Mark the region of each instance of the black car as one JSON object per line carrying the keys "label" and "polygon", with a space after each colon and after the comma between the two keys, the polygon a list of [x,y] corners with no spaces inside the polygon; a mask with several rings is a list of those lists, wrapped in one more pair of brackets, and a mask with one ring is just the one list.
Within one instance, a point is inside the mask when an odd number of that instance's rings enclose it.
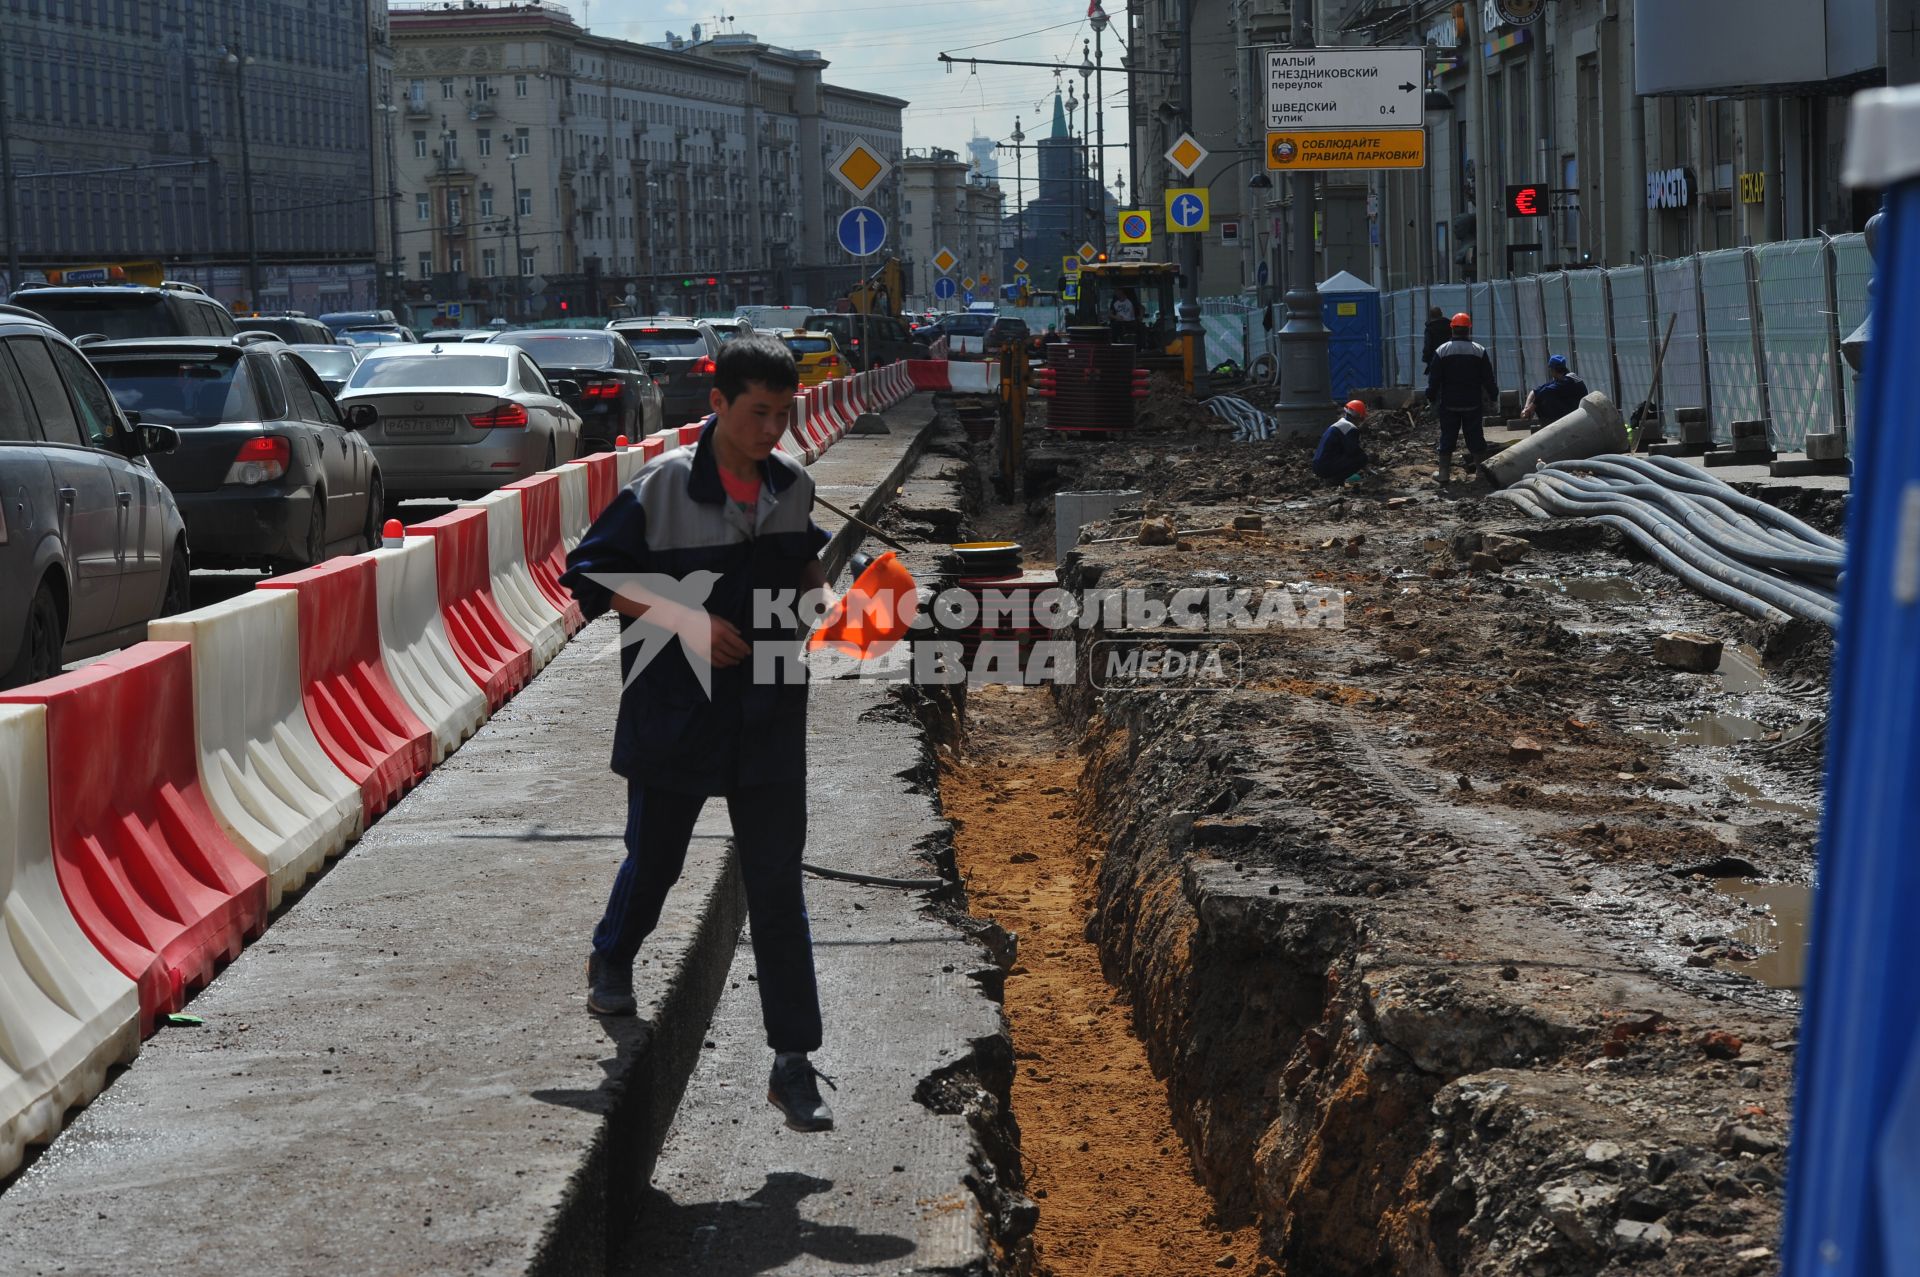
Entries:
{"label": "black car", "polygon": [[289,348],[297,354],[317,373],[329,392],[338,397],[355,369],[364,357],[367,348],[350,343],[332,343],[328,344],[290,344]]}
{"label": "black car", "polygon": [[530,356],[551,385],[573,383],[576,393],[558,395],[581,416],[582,452],[610,451],[621,435],[635,443],[664,425],[662,394],[640,358],[622,337],[613,332],[572,330],[527,330],[504,332],[491,338],[490,344],[516,345]]}
{"label": "black car", "polygon": [[384,514],[382,481],[373,451],[358,432],[377,418],[369,406],[343,414],[315,371],[284,344],[264,336],[233,339],[158,339],[93,343],[83,348],[124,410],[139,412],[142,423],[171,426],[180,438],[174,452],[150,459],[180,506],[197,567],[303,567],[322,561],[333,551],[378,547]]}
{"label": "black car", "polygon": [[985,354],[990,357],[997,356],[1003,347],[1010,345],[1020,345],[1029,344],[1032,336],[1030,328],[1025,319],[1003,315],[997,318],[987,332],[985,343]]}
{"label": "black car", "polygon": [[159,286],[116,285],[27,287],[14,292],[10,301],[34,311],[66,336],[101,335],[115,340],[157,337],[230,337],[237,331],[230,311],[192,284],[164,283]]}
{"label": "black car", "polygon": [[238,330],[266,332],[291,345],[326,345],[335,343],[336,338],[328,326],[299,312],[289,312],[280,314],[261,314],[236,316],[235,323]]}
{"label": "black car", "polygon": [[704,419],[709,414],[715,367],[721,344],[719,336],[708,326],[692,319],[653,318],[613,321],[607,327],[625,339],[634,352],[646,360],[646,367],[663,396],[663,421],[670,427]]}
{"label": "black car", "polygon": [[865,371],[902,360],[928,357],[929,347],[925,341],[917,339],[902,320],[890,316],[878,315],[863,316],[857,313],[817,312],[808,319],[807,329],[830,332],[857,371]]}

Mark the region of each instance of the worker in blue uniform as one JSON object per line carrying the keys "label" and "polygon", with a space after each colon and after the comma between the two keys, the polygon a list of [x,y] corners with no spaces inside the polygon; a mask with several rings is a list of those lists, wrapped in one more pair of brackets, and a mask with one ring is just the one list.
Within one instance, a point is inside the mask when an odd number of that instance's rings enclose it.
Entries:
{"label": "worker in blue uniform", "polygon": [[1325,430],[1312,459],[1311,467],[1315,474],[1330,485],[1356,480],[1370,463],[1361,440],[1359,427],[1367,412],[1365,402],[1355,399],[1346,404],[1341,416]]}
{"label": "worker in blue uniform", "polygon": [[1576,410],[1588,392],[1587,384],[1571,373],[1566,355],[1553,354],[1548,361],[1549,380],[1531,391],[1520,416],[1525,419],[1536,419],[1543,425],[1550,425]]}
{"label": "worker in blue uniform", "polygon": [[1471,338],[1472,318],[1465,312],[1454,315],[1450,323],[1451,339],[1436,350],[1430,369],[1427,397],[1439,415],[1438,469],[1434,477],[1442,488],[1450,481],[1453,451],[1459,435],[1464,431],[1467,444],[1466,466],[1470,475],[1488,452],[1483,431],[1483,416],[1489,403],[1499,400],[1499,389],[1489,353]]}

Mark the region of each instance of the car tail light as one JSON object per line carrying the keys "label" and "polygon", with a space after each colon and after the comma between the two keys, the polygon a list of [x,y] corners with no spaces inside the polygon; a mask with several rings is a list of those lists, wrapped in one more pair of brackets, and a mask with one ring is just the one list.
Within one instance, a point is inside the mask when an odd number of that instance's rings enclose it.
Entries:
{"label": "car tail light", "polygon": [[285,436],[264,435],[249,439],[241,447],[225,478],[225,483],[251,486],[278,480],[286,474],[291,453],[290,442]]}
{"label": "car tail light", "polygon": [[716,372],[716,363],[711,357],[703,357],[691,367],[691,374],[698,376],[710,376]]}
{"label": "car tail light", "polygon": [[469,423],[476,429],[515,428],[526,428],[530,422],[524,406],[516,402],[503,402],[490,412],[468,416]]}
{"label": "car tail light", "polygon": [[830,368],[838,368],[840,361],[837,355],[829,355],[824,364]]}
{"label": "car tail light", "polygon": [[590,399],[614,399],[620,396],[622,388],[621,383],[617,381],[596,381],[586,383],[583,388],[584,397]]}

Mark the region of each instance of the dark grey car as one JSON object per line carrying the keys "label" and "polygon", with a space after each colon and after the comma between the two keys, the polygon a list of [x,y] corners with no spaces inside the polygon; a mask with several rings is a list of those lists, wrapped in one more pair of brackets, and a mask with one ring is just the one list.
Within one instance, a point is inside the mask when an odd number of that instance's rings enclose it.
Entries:
{"label": "dark grey car", "polygon": [[149,619],[187,608],[190,595],[188,541],[180,510],[144,455],[171,445],[175,433],[162,425],[141,424],[119,411],[110,393],[77,348],[57,330],[23,310],[0,305],[0,687],[46,679],[68,663],[142,639]]}
{"label": "dark grey car", "polygon": [[155,468],[178,500],[200,566],[298,567],[320,562],[334,552],[378,547],[384,508],[382,476],[373,451],[358,431],[378,418],[371,408],[345,414],[309,365],[276,339],[244,335],[237,339],[169,339],[94,343],[83,349],[124,409],[140,412],[143,421],[176,427],[180,439],[175,452],[155,459]]}
{"label": "dark grey car", "polygon": [[230,311],[195,285],[166,282],[158,287],[129,285],[63,286],[28,287],[15,292],[10,300],[34,312],[72,339],[93,333],[114,339],[171,336],[232,336],[236,330]]}
{"label": "dark grey car", "polygon": [[668,428],[704,419],[711,411],[710,398],[721,340],[708,325],[691,319],[654,318],[642,320],[621,320],[610,322],[608,328],[624,337],[634,352],[646,360],[646,369],[659,389],[663,400],[663,421]]}

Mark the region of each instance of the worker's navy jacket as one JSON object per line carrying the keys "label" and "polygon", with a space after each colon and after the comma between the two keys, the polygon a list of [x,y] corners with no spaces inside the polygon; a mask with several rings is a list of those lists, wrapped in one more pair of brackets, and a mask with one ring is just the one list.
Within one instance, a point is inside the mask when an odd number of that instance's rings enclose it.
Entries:
{"label": "worker's navy jacket", "polygon": [[1547,382],[1532,391],[1537,420],[1542,424],[1551,424],[1577,409],[1588,392],[1586,385],[1576,376],[1570,375],[1563,380]]}
{"label": "worker's navy jacket", "polygon": [[[800,592],[805,572],[829,538],[812,521],[813,481],[799,462],[777,450],[762,465],[762,486],[752,519],[728,498],[720,480],[710,417],[696,444],[669,451],[649,465],[615,497],[571,553],[562,580],[590,619],[608,610],[621,577],[657,574],[678,579],[695,590],[706,584],[705,610],[732,622],[750,645],[774,645],[798,655],[800,634],[764,607],[761,626],[755,627],[755,592]],[[655,787],[716,796],[746,786],[805,779],[805,684],[790,661],[783,661],[779,679],[756,679],[754,657],[730,668],[712,670],[710,699],[677,638],[672,638],[637,672],[642,622],[622,616],[622,691],[612,759],[613,771]],[[634,584],[665,594],[641,578]],[[792,617],[795,605],[789,596],[784,611]]]}
{"label": "worker's navy jacket", "polygon": [[1499,399],[1499,389],[1490,357],[1484,347],[1468,339],[1456,338],[1437,348],[1430,367],[1428,391],[1429,402],[1439,410],[1453,412],[1482,411],[1488,401]]}
{"label": "worker's navy jacket", "polygon": [[1357,425],[1343,416],[1330,425],[1322,437],[1311,461],[1311,467],[1316,475],[1330,482],[1343,481],[1364,468],[1368,460],[1361,443]]}

